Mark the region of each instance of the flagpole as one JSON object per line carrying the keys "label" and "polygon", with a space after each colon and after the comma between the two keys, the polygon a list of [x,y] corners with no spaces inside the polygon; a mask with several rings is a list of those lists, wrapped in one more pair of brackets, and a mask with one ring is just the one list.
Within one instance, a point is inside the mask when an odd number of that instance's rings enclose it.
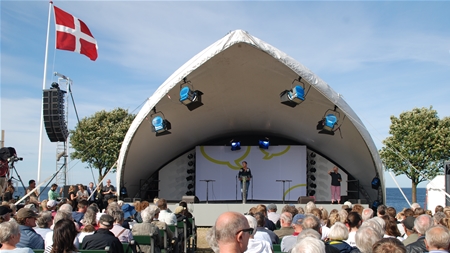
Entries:
{"label": "flagpole", "polygon": [[[45,56],[44,63],[43,84],[43,90],[45,89],[46,83],[47,64],[48,56],[49,35],[50,31],[51,10],[51,9],[53,2],[51,1],[49,2],[48,21],[47,30],[46,41]],[[38,163],[37,182],[40,182],[41,167],[42,159],[43,136],[43,100],[41,103],[41,108],[40,127],[39,146]]]}

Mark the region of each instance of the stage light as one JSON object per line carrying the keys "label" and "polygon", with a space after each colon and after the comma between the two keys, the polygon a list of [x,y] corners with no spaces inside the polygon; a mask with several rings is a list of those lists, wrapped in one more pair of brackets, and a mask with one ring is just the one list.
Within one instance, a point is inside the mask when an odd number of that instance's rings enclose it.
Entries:
{"label": "stage light", "polygon": [[317,171],[316,168],[312,167],[311,169],[310,167],[310,172],[313,173],[315,173]]}
{"label": "stage light", "polygon": [[167,130],[170,130],[171,128],[171,123],[166,119],[165,118],[163,113],[161,112],[156,112],[156,110],[154,107],[152,113],[150,116],[152,118],[151,122],[152,126],[152,131],[156,133],[156,136],[160,136],[164,135],[171,134],[171,132]]}
{"label": "stage light", "polygon": [[195,187],[194,186],[193,184],[192,184],[190,184],[186,187],[190,190]]}
{"label": "stage light", "polygon": [[195,170],[193,169],[188,169],[187,172],[189,174],[194,174],[195,172]]}
{"label": "stage light", "polygon": [[372,189],[378,190],[381,185],[381,179],[380,181],[379,177],[374,177],[371,183],[372,187]]}
{"label": "stage light", "polygon": [[201,101],[201,97],[203,94],[202,92],[198,90],[194,90],[190,81],[186,81],[186,78],[184,78],[182,83],[180,85],[180,97],[179,101],[182,103],[191,111],[203,105]]}
{"label": "stage light", "polygon": [[268,149],[270,144],[269,138],[266,137],[266,138],[259,140],[259,148],[264,149]]}
{"label": "stage light", "polygon": [[314,196],[316,192],[314,191],[316,190],[313,190],[309,191],[308,195],[310,196]]}
{"label": "stage light", "polygon": [[299,78],[293,80],[292,85],[296,82],[300,82],[303,86],[298,85],[294,86],[291,90],[286,90],[280,93],[280,97],[281,103],[291,107],[294,107],[301,103],[305,100],[305,85],[301,80],[301,76],[299,76]]}
{"label": "stage light", "polygon": [[194,155],[192,154],[190,154],[186,157],[189,159],[193,159],[194,157]]}
{"label": "stage light", "polygon": [[189,181],[193,181],[194,179],[195,178],[191,175],[185,178],[187,179],[185,180]]}
{"label": "stage light", "polygon": [[310,163],[311,165],[315,165],[316,163],[316,161],[315,160],[311,160]]}
{"label": "stage light", "polygon": [[231,146],[231,150],[234,151],[239,150],[241,149],[240,142],[240,141],[231,140],[230,142]]}
{"label": "stage light", "polygon": [[311,175],[310,178],[313,182],[314,181],[316,180],[316,177],[313,175]]}
{"label": "stage light", "polygon": [[314,158],[315,156],[316,158],[316,155],[313,151],[310,155],[310,157]]}
{"label": "stage light", "polygon": [[337,105],[336,107],[335,105],[334,110],[328,109],[325,113],[322,119],[318,123],[316,129],[321,131],[318,133],[323,134],[334,135],[335,128],[339,119],[340,114],[336,111],[337,109]]}
{"label": "stage light", "polygon": [[187,191],[186,194],[188,196],[193,196],[194,194],[194,192],[192,191]]}
{"label": "stage light", "polygon": [[188,166],[193,166],[194,164],[194,162],[193,161],[189,161],[188,164]]}
{"label": "stage light", "polygon": [[318,186],[314,183],[312,183],[308,186],[310,186],[310,188],[314,189]]}

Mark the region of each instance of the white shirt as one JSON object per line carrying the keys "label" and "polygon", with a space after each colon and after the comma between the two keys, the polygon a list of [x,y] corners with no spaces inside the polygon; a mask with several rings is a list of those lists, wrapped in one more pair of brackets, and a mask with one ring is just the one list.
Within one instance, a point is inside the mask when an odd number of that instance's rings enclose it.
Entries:
{"label": "white shirt", "polygon": [[168,225],[176,225],[177,223],[176,215],[173,213],[166,210],[161,210],[158,217],[158,220],[161,221],[165,222]]}
{"label": "white shirt", "polygon": [[250,238],[248,242],[247,251],[246,249],[245,253],[272,253],[271,245],[266,241]]}
{"label": "white shirt", "polygon": [[276,225],[276,224],[280,218],[280,214],[279,214],[275,212],[268,212],[268,214],[267,218],[270,220]]}

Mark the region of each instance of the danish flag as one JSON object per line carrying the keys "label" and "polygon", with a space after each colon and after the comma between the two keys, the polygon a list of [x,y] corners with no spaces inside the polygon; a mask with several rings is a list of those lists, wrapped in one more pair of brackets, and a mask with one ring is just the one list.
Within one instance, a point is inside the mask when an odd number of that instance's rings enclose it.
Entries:
{"label": "danish flag", "polygon": [[71,51],[86,55],[88,57],[94,62],[98,57],[97,50],[97,42],[84,22],[79,19],[55,6],[54,7],[55,22],[56,34],[56,48],[58,49]]}

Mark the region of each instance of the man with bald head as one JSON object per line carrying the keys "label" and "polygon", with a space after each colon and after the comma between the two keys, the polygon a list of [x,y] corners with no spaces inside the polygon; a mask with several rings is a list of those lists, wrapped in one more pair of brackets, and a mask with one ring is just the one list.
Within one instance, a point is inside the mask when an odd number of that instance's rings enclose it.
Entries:
{"label": "man with bald head", "polygon": [[254,230],[254,229],[250,227],[247,220],[244,215],[236,212],[225,212],[218,217],[213,228],[214,230],[214,238],[216,241],[219,248],[219,252],[242,253],[246,251],[249,239]]}

